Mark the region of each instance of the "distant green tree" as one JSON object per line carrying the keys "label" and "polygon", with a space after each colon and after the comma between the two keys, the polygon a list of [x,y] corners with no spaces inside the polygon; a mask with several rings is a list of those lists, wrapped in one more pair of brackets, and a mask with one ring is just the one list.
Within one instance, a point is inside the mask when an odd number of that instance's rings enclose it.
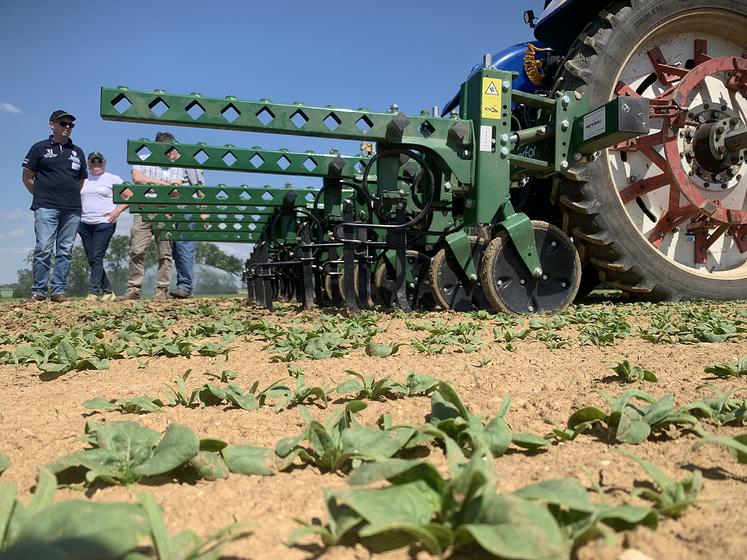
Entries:
{"label": "distant green tree", "polygon": [[244,261],[237,257],[225,253],[215,244],[207,242],[197,242],[196,251],[196,263],[209,265],[236,275],[241,275],[244,269]]}
{"label": "distant green tree", "polygon": [[19,298],[26,297],[30,295],[33,282],[32,272],[29,268],[17,270],[17,284],[12,297]]}

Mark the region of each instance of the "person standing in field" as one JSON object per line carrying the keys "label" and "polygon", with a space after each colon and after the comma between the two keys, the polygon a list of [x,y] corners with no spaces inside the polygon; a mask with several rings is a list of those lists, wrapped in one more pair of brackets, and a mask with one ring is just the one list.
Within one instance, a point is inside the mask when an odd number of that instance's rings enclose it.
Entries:
{"label": "person standing in field", "polygon": [[51,281],[51,302],[62,302],[66,300],[67,281],[72,261],[72,250],[82,211],[80,192],[88,175],[83,150],[71,141],[71,132],[75,125],[76,117],[67,111],[59,109],[50,114],[49,125],[52,133],[49,138],[36,143],[31,147],[23,161],[22,181],[27,190],[33,195],[31,209],[34,213],[35,247],[33,251],[31,301],[45,301],[48,293],[52,255],[54,254],[54,268]]}
{"label": "person standing in field", "polygon": [[[128,291],[119,299],[128,300],[140,299],[144,272],[144,259],[146,250],[152,236],[156,238],[159,261],[156,276],[155,299],[166,298],[171,277],[171,263],[173,254],[177,270],[177,286],[172,295],[178,298],[190,297],[192,288],[195,247],[195,242],[175,242],[172,252],[172,242],[160,240],[157,234],[152,231],[151,223],[143,221],[141,214],[136,214],[132,225],[130,244],[130,257]],[[204,179],[201,171],[176,167],[137,165],[132,168],[132,176],[134,184],[152,184],[165,186],[202,183]],[[172,142],[176,139],[170,132],[159,132],[154,139],[158,142]],[[175,147],[165,153],[171,161],[176,161],[180,155]]]}
{"label": "person standing in field", "polygon": [[99,297],[106,302],[116,299],[105,271],[103,260],[116,227],[116,221],[120,214],[127,208],[126,204],[117,205],[113,203],[113,185],[123,183],[122,178],[106,171],[106,160],[100,152],[91,152],[87,159],[90,172],[81,190],[82,214],[78,230],[90,267],[89,295],[86,300],[95,300]]}

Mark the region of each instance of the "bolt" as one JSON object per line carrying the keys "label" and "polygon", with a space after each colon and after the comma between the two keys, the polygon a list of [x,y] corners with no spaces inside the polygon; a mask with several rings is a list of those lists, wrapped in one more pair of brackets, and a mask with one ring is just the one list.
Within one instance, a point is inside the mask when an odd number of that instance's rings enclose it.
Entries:
{"label": "bolt", "polygon": [[542,277],[543,280],[547,280],[548,278],[549,277],[545,274],[543,274]]}
{"label": "bolt", "polygon": [[721,182],[723,178],[721,174],[720,173],[715,175],[715,179],[717,182]]}
{"label": "bolt", "polygon": [[578,162],[581,161],[582,157],[582,154],[577,152],[573,154],[574,160],[574,161]]}
{"label": "bolt", "polygon": [[504,147],[502,149],[501,147],[500,154],[501,158],[505,159],[509,154],[509,152],[508,148]]}
{"label": "bolt", "polygon": [[704,186],[705,188],[709,188],[710,187],[710,183],[708,182],[704,182]]}
{"label": "bolt", "polygon": [[717,150],[720,155],[724,155],[727,153],[727,149],[726,147],[722,145],[723,146],[719,146]]}
{"label": "bolt", "polygon": [[504,92],[508,92],[510,88],[511,83],[507,81],[503,81],[502,84],[502,91]]}
{"label": "bolt", "polygon": [[742,177],[741,175],[738,175],[734,178],[738,181],[740,181]]}
{"label": "bolt", "polygon": [[570,98],[566,95],[564,95],[561,99],[561,103],[563,107],[563,108],[567,108],[570,102]]}
{"label": "bolt", "polygon": [[686,128],[688,129],[685,132],[685,137],[687,140],[691,140],[693,137],[693,133],[691,129],[690,128]]}
{"label": "bolt", "polygon": [[469,276],[469,280],[473,282],[477,280],[477,275],[473,273]]}
{"label": "bolt", "polygon": [[408,286],[410,289],[414,289],[415,287],[415,286],[414,282],[412,282],[408,284]]}
{"label": "bolt", "polygon": [[685,153],[685,155],[687,159],[693,159],[695,154],[694,155],[694,151],[691,149]]}
{"label": "bolt", "polygon": [[731,167],[725,172],[727,173],[729,177],[734,177],[737,173],[737,171],[732,167]]}
{"label": "bolt", "polygon": [[526,283],[527,282],[523,279],[520,280],[520,285],[525,285]]}
{"label": "bolt", "polygon": [[724,183],[725,184],[721,184],[721,188],[724,189],[726,189],[728,185]]}
{"label": "bolt", "polygon": [[576,91],[575,90],[574,95],[576,99],[577,100],[581,100],[583,95],[582,94],[580,91]]}
{"label": "bolt", "polygon": [[735,125],[739,123],[739,121],[738,117],[733,117],[729,119],[729,122],[731,125]]}
{"label": "bolt", "polygon": [[552,241],[550,245],[552,246],[550,247],[554,247],[553,248],[557,246],[557,241]]}
{"label": "bolt", "polygon": [[458,111],[454,110],[453,109],[450,113],[450,117],[453,119],[459,118],[458,117]]}
{"label": "bolt", "polygon": [[564,160],[562,162],[561,160],[560,166],[561,170],[567,170],[569,166],[568,162]]}
{"label": "bolt", "polygon": [[502,285],[503,281],[499,279],[499,281],[498,279],[496,283],[498,286]]}
{"label": "bolt", "polygon": [[723,134],[725,131],[725,127],[722,125],[720,125],[716,127],[716,134],[719,135]]}
{"label": "bolt", "polygon": [[690,170],[688,173],[688,175],[692,177],[693,175],[694,177],[695,172],[694,170]]}
{"label": "bolt", "polygon": [[399,110],[399,106],[396,104],[394,103],[390,105],[390,111],[393,112],[398,112]]}
{"label": "bolt", "polygon": [[565,288],[567,287],[567,283],[566,282],[562,282],[561,285],[561,287]]}
{"label": "bolt", "polygon": [[509,141],[509,137],[508,134],[502,134],[500,138],[500,143],[505,146]]}
{"label": "bolt", "polygon": [[539,267],[535,267],[532,273],[534,277],[537,278],[541,277],[543,273],[542,269]]}
{"label": "bolt", "polygon": [[568,120],[564,120],[560,123],[561,125],[561,130],[563,131],[567,131],[570,125],[569,121]]}
{"label": "bolt", "polygon": [[706,119],[706,117],[704,114],[700,114],[702,115],[699,115],[697,120],[698,120],[699,123],[704,123]]}
{"label": "bolt", "polygon": [[628,181],[629,183],[633,183],[637,181],[638,179],[638,177],[634,175],[632,175],[628,177]]}
{"label": "bolt", "polygon": [[534,307],[532,305],[528,305],[527,310],[528,308],[528,311],[532,312],[534,311]]}
{"label": "bolt", "polygon": [[473,208],[475,204],[474,199],[469,198],[465,200],[465,207],[468,208]]}

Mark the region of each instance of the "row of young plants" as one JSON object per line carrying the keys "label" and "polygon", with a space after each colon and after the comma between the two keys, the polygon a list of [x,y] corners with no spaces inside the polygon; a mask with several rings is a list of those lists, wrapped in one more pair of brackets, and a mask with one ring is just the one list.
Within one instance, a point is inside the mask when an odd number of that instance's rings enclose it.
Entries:
{"label": "row of young plants", "polygon": [[[36,364],[44,371],[57,373],[86,369],[108,369],[110,360],[130,357],[183,356],[200,355],[207,356],[228,355],[236,338],[265,341],[274,361],[290,361],[339,357],[364,347],[369,355],[384,357],[395,354],[402,344],[375,343],[372,338],[388,328],[387,317],[405,317],[395,312],[388,315],[371,311],[354,316],[301,314],[285,326],[276,321],[287,322],[283,313],[270,322],[253,311],[242,310],[235,301],[228,310],[216,304],[199,304],[146,315],[129,307],[121,317],[110,310],[88,311],[68,329],[48,329],[37,318],[35,326],[14,335],[0,329],[0,344],[13,347],[0,350],[0,364]],[[572,307],[564,313],[544,319],[520,319],[512,316],[479,311],[467,314],[468,320],[450,323],[417,315],[405,319],[405,328],[428,333],[423,338],[410,338],[406,343],[417,353],[479,352],[487,343],[480,335],[484,325],[492,326],[492,341],[513,352],[521,341],[538,341],[552,349],[569,348],[575,344],[609,346],[621,339],[636,335],[653,343],[683,344],[701,342],[723,342],[741,337],[747,330],[747,311],[738,307],[726,310],[714,304],[671,304],[663,306],[637,304],[598,309]],[[578,340],[561,332],[565,326],[578,326]],[[197,323],[181,328],[180,318],[201,318]],[[632,317],[646,325],[631,326],[629,321]],[[194,342],[220,336],[220,342]]]}
{"label": "row of young plants", "polygon": [[583,407],[571,415],[565,428],[556,428],[544,437],[511,429],[506,419],[511,400],[507,395],[494,418],[472,414],[448,383],[440,382],[426,390],[431,391],[431,408],[427,423],[420,425],[395,425],[390,414],[382,414],[372,428],[357,421],[355,414],[368,406],[364,400],[352,400],[323,420],[315,420],[304,406],[298,408],[307,425],[301,433],[281,439],[273,449],[243,444],[234,445],[212,438],[201,439],[184,425],[171,424],[163,436],[134,422],[87,423],[83,440],[90,448],[62,457],[48,468],[69,482],[129,484],[146,477],[166,475],[187,468],[196,476],[206,479],[225,478],[230,473],[268,475],[302,465],[310,465],[322,472],[347,472],[364,462],[406,455],[416,450],[427,453],[435,445],[448,453],[473,455],[485,451],[496,459],[511,450],[535,453],[547,449],[553,441],[572,441],[582,434],[591,434],[608,443],[638,444],[672,427],[689,430],[700,437],[696,447],[706,444],[727,445],[740,463],[747,459],[747,434],[733,438],[708,435],[700,420],[723,425],[742,426],[747,418],[747,400],[735,398],[731,393],[702,398],[682,407],[676,407],[672,394],[658,399],[640,390],[627,390],[615,398],[598,391],[610,406],[609,412],[593,406]]}

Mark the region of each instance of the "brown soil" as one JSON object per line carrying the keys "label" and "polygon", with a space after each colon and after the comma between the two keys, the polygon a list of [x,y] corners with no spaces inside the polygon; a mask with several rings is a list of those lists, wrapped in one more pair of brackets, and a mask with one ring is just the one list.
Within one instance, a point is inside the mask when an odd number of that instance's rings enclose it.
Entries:
{"label": "brown soil", "polygon": [[[660,381],[638,387],[658,397],[672,393],[680,405],[704,395],[699,385],[708,382],[723,391],[745,385],[737,380],[718,380],[703,372],[704,365],[733,360],[747,352],[744,334],[724,343],[652,344],[634,335],[608,347],[580,346],[576,327],[564,327],[560,334],[572,338],[572,348],[549,350],[542,342],[518,340],[514,353],[492,341],[493,320],[480,322],[484,348],[476,353],[420,354],[406,346],[390,358],[369,358],[361,348],[341,358],[293,362],[304,369],[308,384],[333,386],[347,378],[346,369],[401,379],[412,369],[450,382],[473,412],[493,416],[507,393],[514,397],[507,418],[513,430],[547,434],[555,423],[562,426],[572,412],[583,405],[605,406],[595,388],[617,395],[627,387],[612,378],[611,366],[623,357],[656,373]],[[245,387],[257,380],[264,385],[288,375],[286,363],[273,363],[263,341],[243,341],[239,335],[229,356],[112,360],[110,370],[71,372],[58,377],[40,375],[36,366],[0,366],[0,450],[10,456],[11,464],[0,480],[16,484],[22,499],[27,500],[39,467],[84,446],[76,439],[82,434],[86,420],[136,420],[161,432],[173,421],[189,426],[201,437],[213,436],[232,442],[273,447],[278,439],[299,433],[305,424],[296,409],[275,413],[271,407],[251,412],[220,407],[196,408],[172,407],[160,413],[133,416],[87,411],[80,403],[93,397],[159,396],[189,367],[193,371],[188,387],[212,381],[204,372],[232,369],[239,374],[235,381]],[[665,435],[639,445],[612,445],[586,434],[571,442],[552,445],[547,451],[533,456],[514,452],[494,460],[503,492],[549,478],[577,477],[590,489],[589,473],[615,499],[620,499],[647,478],[638,466],[615,451],[626,448],[680,478],[698,468],[706,479],[700,501],[677,520],[664,519],[657,530],[639,529],[583,546],[579,558],[616,559],[623,549],[634,548],[656,559],[742,558],[747,544],[744,522],[747,516],[747,465],[739,465],[723,448],[711,445],[692,451],[696,436],[685,430],[670,430]],[[134,500],[136,492],[149,491],[163,507],[170,531],[191,528],[204,536],[233,521],[256,524],[254,535],[226,547],[224,554],[238,558],[331,559],[371,557],[363,547],[322,550],[313,539],[301,547],[287,548],[284,543],[297,525],[293,518],[326,520],[322,489],[347,487],[345,476],[319,473],[307,467],[269,477],[233,475],[220,481],[173,481],[129,487],[97,487],[85,494],[95,501]],[[96,319],[96,309],[128,310],[133,303],[95,304],[71,302],[54,306],[0,306],[4,329],[11,334],[34,328],[68,327]],[[371,403],[358,417],[370,425],[384,411],[392,414],[396,423],[423,423],[430,409],[429,397]],[[383,314],[377,341],[405,341],[426,334],[406,329],[403,318]],[[194,308],[200,301],[143,303],[144,312]],[[294,321],[295,313],[270,314],[241,308],[232,317],[252,315],[284,324]],[[424,552],[402,550],[372,556],[385,559],[428,558]],[[646,323],[646,306],[624,306],[631,324]],[[744,427],[720,427],[707,422],[708,432],[732,436],[746,432]],[[417,320],[466,321],[463,315],[432,313]],[[179,314],[174,333],[199,320],[199,316]],[[722,306],[723,313],[747,317],[745,304]],[[58,490],[57,499],[82,498],[81,489]],[[323,418],[340,403],[331,403],[328,410],[310,407],[316,417]],[[211,304],[227,309],[237,301],[210,300]],[[442,465],[441,451],[432,450],[431,459]]]}

